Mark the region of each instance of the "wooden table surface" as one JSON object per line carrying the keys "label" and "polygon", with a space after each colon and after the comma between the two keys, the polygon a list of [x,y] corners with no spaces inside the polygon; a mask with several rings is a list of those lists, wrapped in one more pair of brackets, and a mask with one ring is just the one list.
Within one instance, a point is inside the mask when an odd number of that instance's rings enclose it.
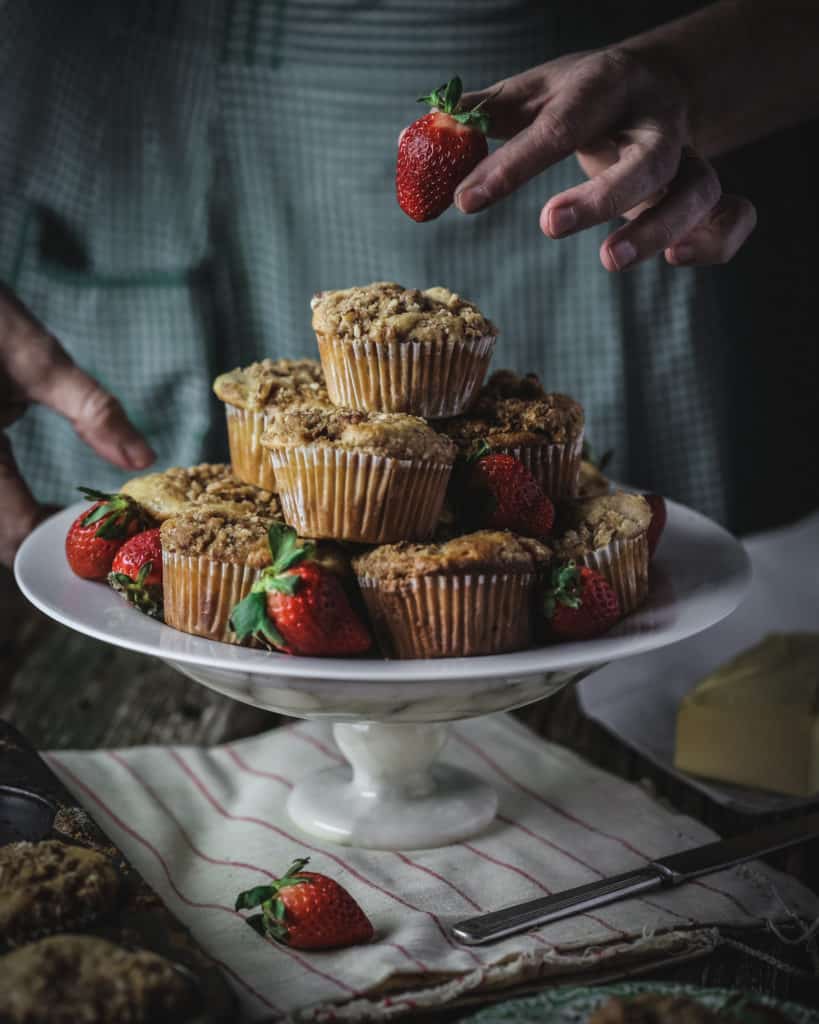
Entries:
{"label": "wooden table surface", "polygon": [[[0,717],[14,725],[39,749],[119,747],[147,743],[180,743],[210,745],[243,737],[272,728],[282,721],[278,716],[225,698],[185,678],[158,660],[93,641],[56,624],[32,608],[18,593],[10,573],[0,569]],[[648,973],[646,979],[743,988],[819,1007],[819,952],[815,941],[789,945],[763,929],[731,933],[711,957]],[[697,818],[727,836],[761,823],[721,809],[699,792],[666,776],[581,714],[571,686],[558,695],[516,713],[537,733],[574,749],[598,765],[629,780],[639,781],[680,810]],[[819,844],[811,844],[773,858],[775,865],[798,876],[813,889],[819,889]]]}

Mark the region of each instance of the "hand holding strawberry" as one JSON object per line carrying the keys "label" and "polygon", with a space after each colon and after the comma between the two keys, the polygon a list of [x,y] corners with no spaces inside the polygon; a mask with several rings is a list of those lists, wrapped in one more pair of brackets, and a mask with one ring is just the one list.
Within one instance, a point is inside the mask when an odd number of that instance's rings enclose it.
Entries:
{"label": "hand holding strawberry", "polygon": [[606,579],[599,573],[585,566],[578,566],[572,561],[557,565],[552,572],[551,585],[546,593],[545,609],[547,621],[553,634],[561,638],[578,640],[596,637],[610,629],[621,617],[617,594]]}
{"label": "hand holding strawberry", "polygon": [[520,460],[511,455],[492,452],[484,442],[472,457],[471,468],[465,482],[462,503],[466,518],[477,526],[509,530],[527,537],[542,538],[548,535],[554,523],[555,509],[535,478]]}
{"label": "hand holding strawberry", "polygon": [[159,528],[154,528],[136,534],[124,543],[115,556],[108,578],[109,584],[143,613],[161,620],[163,616],[162,605],[162,553]]}
{"label": "hand holding strawberry", "polygon": [[266,568],[248,596],[233,609],[231,624],[238,637],[260,636],[276,647],[288,653],[318,656],[343,656],[363,653],[369,649],[372,641],[368,631],[351,606],[338,577],[311,559],[313,554],[313,545],[298,546],[296,530],[275,522],[267,534],[273,560],[272,565]]}
{"label": "hand holding strawberry", "polygon": [[349,893],[333,879],[321,874],[303,870],[310,858],[295,860],[285,875],[268,884],[240,893],[234,906],[237,911],[261,907],[261,913],[247,918],[247,923],[262,935],[299,949],[321,949],[338,948],[368,942],[374,934],[372,925],[365,913]]}
{"label": "hand holding strawberry", "polygon": [[427,102],[433,110],[421,117],[403,131],[399,139],[396,173],[396,190],[398,202],[402,210],[415,221],[422,222],[437,218],[452,204],[456,187],[488,154],[487,140],[488,120],[486,114],[477,108],[466,112],[458,109],[463,87],[457,76],[427,96],[420,97],[418,102]]}
{"label": "hand holding strawberry", "polygon": [[65,549],[68,562],[73,571],[82,578],[94,580],[106,580],[115,556],[128,537],[139,531],[143,525],[143,514],[138,504],[125,494],[110,494],[86,488],[79,488],[84,495],[96,502],[78,517],[70,527],[66,539]]}

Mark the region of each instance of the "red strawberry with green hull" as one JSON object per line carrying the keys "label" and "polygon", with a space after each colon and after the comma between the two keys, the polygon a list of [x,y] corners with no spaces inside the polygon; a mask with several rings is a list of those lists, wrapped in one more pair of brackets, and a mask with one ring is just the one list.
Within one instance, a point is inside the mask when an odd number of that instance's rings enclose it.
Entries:
{"label": "red strawberry with green hull", "polygon": [[295,860],[286,874],[271,883],[240,893],[235,904],[236,911],[261,907],[261,912],[246,919],[251,926],[262,935],[298,949],[325,949],[345,947],[370,941],[374,933],[371,922],[353,897],[341,886],[328,876],[303,870],[310,858]]}
{"label": "red strawberry with green hull", "polygon": [[548,535],[554,523],[555,511],[554,506],[530,471],[516,457],[503,453],[493,453],[484,441],[472,457],[462,499],[464,517],[475,526],[509,530],[528,537],[542,538]]}
{"label": "red strawberry with green hull", "polygon": [[311,560],[314,550],[312,545],[299,546],[296,531],[281,523],[274,523],[267,534],[273,562],[264,570],[248,596],[232,610],[231,624],[238,637],[257,636],[287,653],[317,656],[344,656],[360,654],[368,650],[372,642],[369,632],[352,607],[338,576]]}
{"label": "red strawberry with green hull", "polygon": [[619,603],[616,593],[605,577],[588,567],[577,565],[572,561],[556,565],[552,571],[551,583],[546,593],[545,604],[546,619],[553,635],[566,639],[580,640],[593,638],[606,632],[621,619]]}
{"label": "red strawberry with green hull", "polygon": [[456,187],[488,153],[486,134],[488,127],[487,115],[478,109],[463,111],[458,108],[463,89],[460,78],[456,76],[430,94],[419,98],[418,102],[427,102],[433,109],[405,129],[399,139],[396,173],[396,194],[401,209],[415,221],[422,222],[437,218],[452,204]]}
{"label": "red strawberry with green hull", "polygon": [[125,494],[110,494],[86,488],[78,488],[88,498],[94,500],[94,504],[77,518],[69,528],[65,544],[66,556],[72,570],[81,578],[104,581],[111,570],[113,559],[128,537],[139,531],[143,524],[143,514],[138,504]]}
{"label": "red strawberry with green hull", "polygon": [[159,528],[154,528],[136,534],[124,543],[115,556],[108,579],[110,585],[141,611],[155,618],[162,619],[162,553]]}

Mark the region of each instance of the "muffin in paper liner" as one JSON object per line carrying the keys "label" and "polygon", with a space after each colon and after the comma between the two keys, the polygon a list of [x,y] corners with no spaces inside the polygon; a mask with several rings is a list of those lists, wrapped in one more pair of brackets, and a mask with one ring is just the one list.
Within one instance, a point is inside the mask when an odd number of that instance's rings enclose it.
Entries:
{"label": "muffin in paper liner", "polygon": [[275,475],[267,453],[260,443],[261,437],[267,426],[267,416],[261,410],[247,409],[228,404],[225,405],[231,465],[234,475],[243,482],[271,491],[276,491]]}
{"label": "muffin in paper liner", "polygon": [[406,340],[374,341],[367,339],[345,339],[317,332],[318,345],[328,392],[334,404],[367,411],[402,412],[433,419],[456,416],[466,409],[480,388],[488,369],[495,343],[495,335],[488,335],[458,340],[418,341]]}
{"label": "muffin in paper liner", "polygon": [[582,432],[579,437],[568,443],[562,444],[524,444],[512,446],[490,445],[492,453],[508,454],[520,460],[532,474],[552,501],[558,501],[577,496],[583,443]]}
{"label": "muffin in paper liner", "polygon": [[643,603],[648,594],[649,553],[646,532],[633,537],[623,538],[614,538],[606,545],[576,558],[577,562],[595,570],[607,579],[617,594],[621,614],[626,615],[633,611]]}
{"label": "muffin in paper liner", "polygon": [[452,465],[385,456],[328,446],[308,445],[269,449],[284,519],[303,536],[380,544],[403,540],[425,539],[432,536],[440,516]]}
{"label": "muffin in paper liner", "polygon": [[229,624],[230,615],[235,605],[249,594],[262,570],[241,563],[217,561],[204,555],[184,555],[174,552],[163,551],[163,584],[164,616],[166,624],[184,632],[234,644],[240,643]]}
{"label": "muffin in paper liner", "polygon": [[378,641],[385,653],[400,659],[409,659],[487,655],[518,650],[531,646],[533,639],[532,601],[537,577],[535,573],[465,573],[411,577],[397,583],[359,574],[358,580]]}

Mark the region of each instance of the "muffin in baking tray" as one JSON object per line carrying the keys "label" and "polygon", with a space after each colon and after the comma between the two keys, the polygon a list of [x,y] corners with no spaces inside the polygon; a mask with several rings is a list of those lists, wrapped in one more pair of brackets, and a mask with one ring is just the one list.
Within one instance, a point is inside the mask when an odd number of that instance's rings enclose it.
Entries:
{"label": "muffin in baking tray", "polygon": [[109,859],[97,851],[55,840],[45,840],[37,843],[20,842],[0,847],[0,949],[14,947],[39,937],[85,927],[115,910],[120,886],[120,878],[117,869]]}
{"label": "muffin in baking tray", "polygon": [[440,425],[440,429],[454,440],[463,454],[468,456],[483,442],[491,451],[511,454],[520,460],[532,473],[552,500],[573,497],[577,492],[583,440],[584,416],[582,406],[571,397],[558,393],[546,393],[535,375],[519,376],[508,370],[501,370],[493,374],[466,413]]}
{"label": "muffin in baking tray", "polygon": [[550,562],[550,549],[541,542],[502,531],[482,530],[439,543],[420,544],[402,543],[381,546],[353,559],[353,565],[369,614],[383,650],[399,658],[424,658],[494,654],[526,648],[534,641],[535,612],[534,605],[542,578]]}
{"label": "muffin in baking tray", "polygon": [[232,470],[240,480],[270,491],[276,491],[274,475],[269,460],[260,445],[260,439],[272,412],[287,405],[307,400],[314,403],[329,401],[320,364],[314,359],[265,359],[245,367],[237,368],[216,378],[213,387],[217,397],[225,403]]}
{"label": "muffin in baking tray", "polygon": [[188,504],[221,504],[227,502],[245,505],[250,511],[255,505],[269,507],[273,515],[279,511],[276,496],[272,492],[240,481],[233,473],[231,467],[226,464],[202,463],[191,467],[172,467],[162,472],[151,473],[133,478],[121,487],[120,491],[135,499],[157,524],[177,514]]}
{"label": "muffin in baking tray", "polygon": [[5,1024],[112,1024],[180,1024],[192,1018],[200,1008],[201,998],[193,983],[162,956],[143,950],[129,950],[101,938],[68,934],[43,939],[7,954],[1,959],[0,1018]]}
{"label": "muffin in baking tray", "polygon": [[569,559],[597,570],[608,579],[617,593],[621,614],[628,614],[644,601],[648,592],[648,573],[649,561],[647,532],[651,519],[651,508],[641,495],[624,492],[615,492],[569,503],[562,510],[563,533],[553,543],[556,558]]}
{"label": "muffin in baking tray", "polygon": [[303,536],[378,544],[407,539],[425,539],[432,535],[438,521],[456,451],[454,444],[417,417],[392,413],[374,413],[324,406],[303,406],[278,412],[261,441],[272,459],[284,520]]}
{"label": "muffin in baking tray", "polygon": [[[164,615],[166,624],[183,631],[212,639],[235,643],[237,639],[230,627],[230,617],[233,607],[247,596],[263,568],[270,564],[271,556],[268,541],[268,530],[277,517],[263,509],[248,513],[240,506],[226,502],[222,505],[189,506],[177,515],[165,521],[161,527]],[[330,543],[318,545],[313,559],[343,577],[349,571],[349,564],[339,546]]]}
{"label": "muffin in baking tray", "polygon": [[334,404],[369,411],[402,412],[430,418],[441,418],[458,414],[469,404],[482,382],[488,368],[497,335],[496,327],[472,304],[446,288],[408,289],[394,282],[377,282],[363,286],[317,293],[312,300],[312,319],[330,397]]}

